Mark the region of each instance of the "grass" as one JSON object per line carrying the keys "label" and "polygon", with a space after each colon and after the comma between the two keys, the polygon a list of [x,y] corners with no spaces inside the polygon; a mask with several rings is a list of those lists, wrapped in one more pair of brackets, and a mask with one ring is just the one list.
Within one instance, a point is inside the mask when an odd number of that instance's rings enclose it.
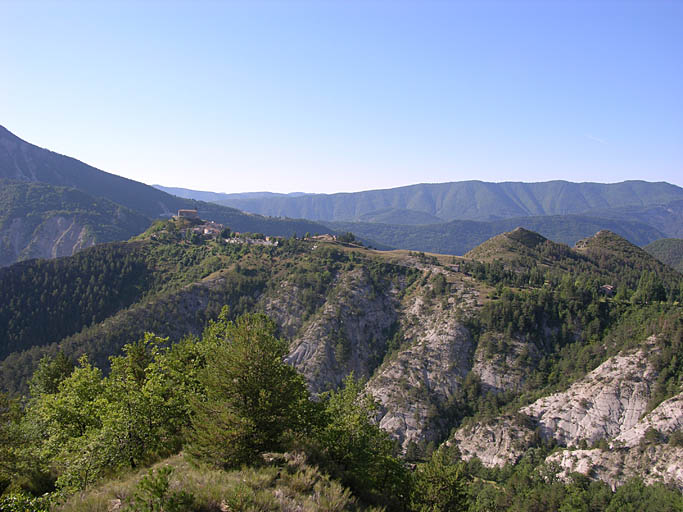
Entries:
{"label": "grass", "polygon": [[[122,512],[136,509],[134,503],[140,492],[140,483],[146,475],[158,475],[161,468],[167,467],[172,468],[169,479],[168,496],[183,492],[192,496],[193,505],[175,509],[179,511],[222,512],[292,512],[296,511],[305,512],[322,511],[333,512],[375,510],[363,506],[352,496],[351,492],[322,472],[315,466],[309,465],[302,454],[270,454],[264,458],[264,465],[257,467],[246,467],[240,470],[224,471],[193,463],[181,455],[176,455],[144,470],[127,474],[106,483],[73,496],[55,510],[62,512]],[[161,505],[146,510],[168,510]]]}

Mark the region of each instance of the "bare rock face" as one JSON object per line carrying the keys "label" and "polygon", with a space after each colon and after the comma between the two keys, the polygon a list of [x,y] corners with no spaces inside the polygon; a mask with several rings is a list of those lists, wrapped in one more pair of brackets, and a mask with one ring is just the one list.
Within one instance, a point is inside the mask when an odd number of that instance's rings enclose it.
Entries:
{"label": "bare rock face", "polygon": [[[446,424],[442,413],[448,406],[454,394],[471,368],[473,342],[470,333],[464,326],[460,317],[462,313],[456,306],[453,296],[447,301],[430,299],[421,294],[414,294],[404,301],[400,324],[404,334],[403,348],[381,367],[367,385],[367,389],[379,403],[380,409],[378,416],[379,426],[398,440],[404,450],[412,443],[435,441],[440,439]],[[468,294],[473,293],[462,289],[456,295],[466,305],[477,301]]]}
{"label": "bare rock face", "polygon": [[73,216],[65,216],[57,215],[46,220],[34,231],[32,239],[28,246],[24,249],[24,256],[32,258],[52,258],[71,255],[80,250],[95,244],[94,236],[88,236],[88,230]]}
{"label": "bare rock face", "polygon": [[[641,420],[646,411],[657,373],[648,360],[656,348],[652,337],[641,349],[617,355],[609,359],[564,391],[542,398],[523,408],[514,416],[502,416],[493,420],[458,429],[448,443],[457,445],[464,459],[479,457],[486,466],[494,466],[517,461],[526,449],[538,443],[540,439],[552,440],[563,446],[577,446],[582,440],[590,444],[600,440],[613,440],[613,451],[591,450],[566,450],[550,457],[549,462],[559,463],[562,468],[585,472],[598,471],[595,466],[604,465],[604,481],[620,482],[630,474],[618,468],[627,462],[635,464],[635,454],[628,451],[630,446],[641,445],[648,429],[656,429],[664,437],[681,428],[683,421],[683,397],[680,395],[664,402]],[[655,452],[656,457],[662,458],[659,464],[663,468],[671,450],[660,446]],[[601,456],[604,462],[594,462]],[[661,469],[665,473],[675,470]]]}
{"label": "bare rock face", "polygon": [[527,418],[518,416],[506,415],[494,419],[488,422],[462,427],[456,431],[453,437],[448,441],[448,445],[456,445],[460,451],[463,460],[469,460],[475,457],[479,458],[484,465],[489,467],[502,466],[508,463],[516,463],[524,454],[527,449],[535,444],[538,436],[530,426]]}
{"label": "bare rock face", "polygon": [[537,364],[542,356],[534,344],[522,340],[509,338],[501,333],[488,332],[481,335],[474,357],[474,364],[472,370],[480,379],[483,391],[499,392],[504,391],[520,391],[530,370]]}
{"label": "bare rock face", "polygon": [[284,359],[305,376],[313,393],[318,393],[338,387],[346,376],[352,372],[359,378],[368,378],[381,361],[386,348],[386,335],[397,320],[397,302],[392,293],[377,293],[366,270],[358,268],[351,271],[341,273],[336,280],[326,302],[307,324],[303,326],[291,344],[290,354]]}
{"label": "bare rock face", "polygon": [[559,468],[558,476],[564,480],[568,480],[570,473],[577,472],[594,479],[602,480],[614,489],[634,477],[641,477],[646,484],[661,482],[671,483],[683,491],[683,467],[680,463],[683,459],[683,447],[664,445],[652,445],[640,447],[611,449],[571,450],[563,450],[548,457],[545,462]]}
{"label": "bare rock face", "polygon": [[624,431],[614,439],[614,445],[618,446],[622,445],[631,448],[640,444],[650,430],[654,430],[659,436],[669,436],[674,433],[683,431],[683,393],[681,393],[663,402],[629,429]]}
{"label": "bare rock face", "polygon": [[95,245],[96,241],[95,237],[81,221],[77,215],[54,215],[44,220],[37,225],[28,223],[22,218],[16,218],[9,224],[1,252],[3,253],[2,262],[9,263],[13,261],[34,258],[52,258],[71,255],[80,250]]}
{"label": "bare rock face", "polygon": [[297,286],[287,281],[282,281],[274,293],[263,298],[262,305],[265,314],[277,322],[284,336],[289,339],[293,339],[301,328],[303,326],[305,313],[305,307],[301,298],[302,290]]}
{"label": "bare rock face", "polygon": [[648,361],[651,344],[643,349],[610,358],[583,378],[571,385],[567,391],[546,396],[519,411],[537,420],[542,437],[552,439],[564,446],[575,446],[582,440],[592,443],[601,439],[610,439],[633,427],[646,411],[651,395],[651,388],[657,376],[657,372]]}

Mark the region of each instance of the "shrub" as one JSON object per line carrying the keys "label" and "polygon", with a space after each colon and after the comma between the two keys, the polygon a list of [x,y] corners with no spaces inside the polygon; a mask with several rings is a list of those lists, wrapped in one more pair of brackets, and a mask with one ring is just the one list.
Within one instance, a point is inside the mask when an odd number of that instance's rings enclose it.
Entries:
{"label": "shrub", "polygon": [[166,466],[158,469],[156,472],[151,471],[140,480],[132,499],[132,503],[126,510],[138,512],[183,512],[193,510],[194,498],[191,494],[184,491],[171,491],[170,477],[174,471],[172,467]]}

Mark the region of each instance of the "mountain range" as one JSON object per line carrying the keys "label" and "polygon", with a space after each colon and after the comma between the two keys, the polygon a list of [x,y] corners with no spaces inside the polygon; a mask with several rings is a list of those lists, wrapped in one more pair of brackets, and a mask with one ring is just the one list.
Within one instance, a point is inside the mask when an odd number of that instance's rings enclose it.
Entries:
{"label": "mountain range", "polygon": [[[559,181],[540,183],[488,183],[477,181],[436,184],[422,184],[392,189],[339,194],[279,194],[268,192],[226,194],[147,185],[102,171],[77,160],[32,145],[0,126],[0,210],[0,266],[31,257],[63,256],[94,244],[130,238],[156,219],[167,218],[179,209],[198,209],[200,216],[227,225],[235,231],[263,232],[268,235],[285,235],[333,232],[352,232],[371,246],[457,254],[463,254],[492,236],[519,226],[537,231],[555,241],[571,244],[601,229],[609,229],[641,246],[662,238],[683,236],[683,189],[670,184],[633,181],[612,184],[578,183]],[[27,183],[33,184],[28,194]]]}
{"label": "mountain range", "polygon": [[[368,217],[399,209],[404,215],[425,214],[442,221],[465,220],[486,221],[520,217],[587,214],[597,211],[610,211],[626,208],[639,210],[683,200],[683,188],[663,182],[628,181],[611,184],[552,181],[542,183],[462,181],[449,183],[419,184],[389,189],[337,194],[308,194],[255,196],[238,194],[214,196],[212,201],[253,213],[294,218],[305,218],[318,221],[348,222],[368,220]],[[204,193],[183,190],[186,198]]]}

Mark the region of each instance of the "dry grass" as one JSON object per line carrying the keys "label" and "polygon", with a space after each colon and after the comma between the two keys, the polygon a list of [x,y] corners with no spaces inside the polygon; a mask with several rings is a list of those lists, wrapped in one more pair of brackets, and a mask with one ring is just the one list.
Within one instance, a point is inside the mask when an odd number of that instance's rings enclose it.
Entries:
{"label": "dry grass", "polygon": [[307,464],[303,455],[275,454],[267,458],[268,462],[264,466],[232,471],[224,471],[192,464],[181,455],[172,457],[144,470],[128,474],[73,496],[57,510],[64,512],[123,512],[131,502],[138,483],[145,474],[167,465],[174,469],[170,479],[172,492],[183,491],[192,494],[195,503],[191,510],[210,512],[266,512],[270,511],[299,512],[327,511],[332,512],[371,510],[358,504],[350,491],[320,472],[318,468]]}

